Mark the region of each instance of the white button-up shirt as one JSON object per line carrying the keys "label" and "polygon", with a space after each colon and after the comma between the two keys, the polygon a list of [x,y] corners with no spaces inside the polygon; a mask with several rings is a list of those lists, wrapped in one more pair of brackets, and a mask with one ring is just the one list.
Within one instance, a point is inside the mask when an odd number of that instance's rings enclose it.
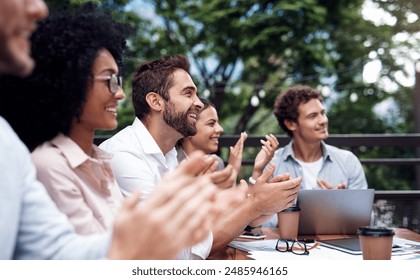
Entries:
{"label": "white button-up shirt", "polygon": [[[178,164],[176,148],[172,148],[165,156],[150,133],[141,121],[136,117],[133,124],[125,128],[109,139],[103,142],[99,147],[109,153],[113,154],[111,165],[118,183],[124,195],[127,196],[137,190],[141,191],[142,199],[146,199],[150,195],[165,173],[175,169]],[[192,249],[188,248],[177,257],[180,259],[194,259],[198,257],[204,259],[208,257],[211,249],[213,238],[211,232],[207,239],[193,247]],[[174,237],[176,239],[176,232]]]}
{"label": "white button-up shirt", "polygon": [[161,179],[164,174],[169,171],[174,169],[178,164],[177,155],[175,148],[164,155],[155,140],[140,120],[136,118],[132,125],[125,128],[109,139],[103,142],[99,147],[104,150],[113,155],[111,162],[111,166],[114,172],[117,181],[124,195],[127,196],[137,190],[141,190],[142,199],[147,198]]}

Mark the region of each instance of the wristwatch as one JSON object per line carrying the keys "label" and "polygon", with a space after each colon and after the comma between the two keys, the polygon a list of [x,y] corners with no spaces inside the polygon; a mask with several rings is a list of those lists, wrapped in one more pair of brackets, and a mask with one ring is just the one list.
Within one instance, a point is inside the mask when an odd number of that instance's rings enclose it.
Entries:
{"label": "wristwatch", "polygon": [[253,185],[257,184],[256,183],[256,180],[253,178],[251,177],[253,176],[249,177],[248,182]]}

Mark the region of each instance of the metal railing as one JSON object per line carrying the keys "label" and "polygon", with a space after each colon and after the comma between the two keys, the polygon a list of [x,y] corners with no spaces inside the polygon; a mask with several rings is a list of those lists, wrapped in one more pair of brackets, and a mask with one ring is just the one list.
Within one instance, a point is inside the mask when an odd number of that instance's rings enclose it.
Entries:
{"label": "metal railing", "polygon": [[[420,133],[418,134],[350,134],[330,135],[326,142],[337,147],[348,149],[358,156],[363,165],[395,165],[420,166],[420,155],[416,157],[416,152],[420,147]],[[386,220],[385,225],[389,226],[406,227],[420,233],[420,190],[402,191],[381,191],[377,190],[375,193],[375,201],[374,210],[378,220]],[[371,147],[390,148],[400,148],[409,149],[413,151],[409,157],[387,158],[366,158],[359,156],[364,153],[360,151]],[[234,145],[238,139],[240,135],[223,135],[219,141],[219,146],[221,150]],[[244,150],[251,148],[261,148],[260,140],[266,138],[263,136],[249,135],[246,141]],[[282,135],[276,135],[282,146],[286,145],[290,141],[289,137]],[[98,144],[110,137],[108,136],[95,136],[95,143]],[[253,165],[253,159],[244,158],[243,165],[249,167]],[[394,218],[389,218],[390,214]]]}
{"label": "metal railing", "polygon": [[[363,165],[387,165],[420,166],[420,154],[416,152],[420,147],[420,134],[342,134],[338,135],[331,135],[325,142],[337,147],[351,150],[354,154],[358,156]],[[375,221],[377,225],[391,226],[396,227],[406,227],[420,234],[420,190],[402,191],[384,191],[376,190],[374,205]],[[406,157],[380,158],[366,158],[362,156],[364,150],[375,147],[382,148],[387,148],[406,149],[410,150],[410,155]],[[219,144],[220,149],[227,148],[235,144],[239,136],[226,135],[221,137]],[[245,143],[245,148],[261,148],[260,139],[264,139],[264,136],[249,136]],[[286,145],[290,141],[289,137],[276,135],[282,146]],[[253,166],[253,159],[244,158],[243,163],[244,166]]]}
{"label": "metal railing", "polygon": [[[327,143],[340,148],[345,148],[351,150],[357,157],[358,155],[362,164],[405,165],[420,165],[420,155],[416,157],[416,149],[420,148],[420,133],[411,134],[333,134],[325,141]],[[360,157],[360,148],[379,147],[412,148],[413,152],[411,157],[387,158],[366,158]],[[221,135],[219,142],[220,150],[234,145],[240,136],[237,135]],[[261,147],[260,140],[265,138],[262,136],[249,135],[245,143],[245,148],[257,148]],[[286,145],[290,141],[289,137],[282,135],[277,135],[277,137],[282,146]],[[97,145],[111,136],[107,136],[99,135],[95,137],[95,142]],[[253,159],[244,158],[243,165],[246,166],[253,165]]]}
{"label": "metal railing", "polygon": [[[415,149],[420,147],[420,133],[414,134],[332,134],[326,141],[326,143],[341,148],[346,148],[352,151],[355,155],[359,156],[361,148],[378,147],[390,147],[413,148],[413,157],[397,158],[360,158],[361,164],[375,164],[398,165],[420,165],[420,157],[416,157],[415,153]],[[225,148],[234,145],[239,137],[235,135],[223,135],[219,141],[219,148]],[[249,135],[245,143],[245,147],[261,147],[260,139],[264,139],[264,136]],[[291,141],[289,137],[282,135],[276,135],[281,145],[285,145]],[[243,164],[246,165],[253,165],[253,159],[244,159]]]}

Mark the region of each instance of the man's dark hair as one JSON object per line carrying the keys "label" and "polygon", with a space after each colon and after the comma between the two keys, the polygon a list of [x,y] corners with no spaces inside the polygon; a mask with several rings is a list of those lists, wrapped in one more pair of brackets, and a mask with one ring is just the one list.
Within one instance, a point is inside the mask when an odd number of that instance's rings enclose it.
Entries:
{"label": "man's dark hair", "polygon": [[299,114],[298,108],[300,104],[304,104],[308,102],[313,99],[317,99],[323,102],[323,98],[319,91],[312,88],[308,86],[299,85],[288,89],[279,95],[276,99],[274,106],[274,114],[282,130],[288,134],[291,138],[293,136],[292,132],[287,128],[285,124],[285,120],[296,121],[298,120]]}
{"label": "man's dark hair", "polygon": [[137,118],[142,119],[150,113],[150,108],[146,100],[146,95],[150,92],[154,92],[160,95],[165,101],[169,101],[169,90],[173,85],[173,73],[178,69],[182,69],[189,73],[190,68],[190,64],[186,56],[176,55],[174,56],[168,56],[152,61],[145,62],[138,66],[132,80],[132,100],[135,112]]}
{"label": "man's dark hair", "polygon": [[115,22],[112,17],[93,4],[88,4],[77,8],[61,7],[52,9],[49,17],[40,23],[32,38],[32,55],[36,63],[34,71],[29,77],[23,79],[9,76],[0,77],[0,86],[2,91],[10,93],[2,95],[7,98],[1,102],[0,112],[9,122],[20,137],[30,150],[42,143],[53,138],[59,133],[68,134],[73,120],[80,117],[87,95],[87,90],[92,82],[92,67],[98,52],[102,49],[107,49],[113,56],[119,67],[121,67],[126,46],[126,38],[131,30],[125,25]]}
{"label": "man's dark hair", "polygon": [[201,97],[199,97],[200,100],[203,104],[204,105],[201,111],[202,111],[208,108],[209,107],[211,107],[216,108],[214,104],[209,100]]}

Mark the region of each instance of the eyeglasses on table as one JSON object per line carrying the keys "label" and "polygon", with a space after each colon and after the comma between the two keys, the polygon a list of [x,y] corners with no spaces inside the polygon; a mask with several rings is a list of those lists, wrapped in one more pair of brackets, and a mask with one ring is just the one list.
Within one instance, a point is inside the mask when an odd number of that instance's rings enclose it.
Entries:
{"label": "eyeglasses on table", "polygon": [[320,243],[316,241],[313,245],[309,246],[305,240],[301,239],[278,239],[275,249],[280,252],[292,252],[293,254],[300,255],[309,255],[309,250],[316,248]]}

